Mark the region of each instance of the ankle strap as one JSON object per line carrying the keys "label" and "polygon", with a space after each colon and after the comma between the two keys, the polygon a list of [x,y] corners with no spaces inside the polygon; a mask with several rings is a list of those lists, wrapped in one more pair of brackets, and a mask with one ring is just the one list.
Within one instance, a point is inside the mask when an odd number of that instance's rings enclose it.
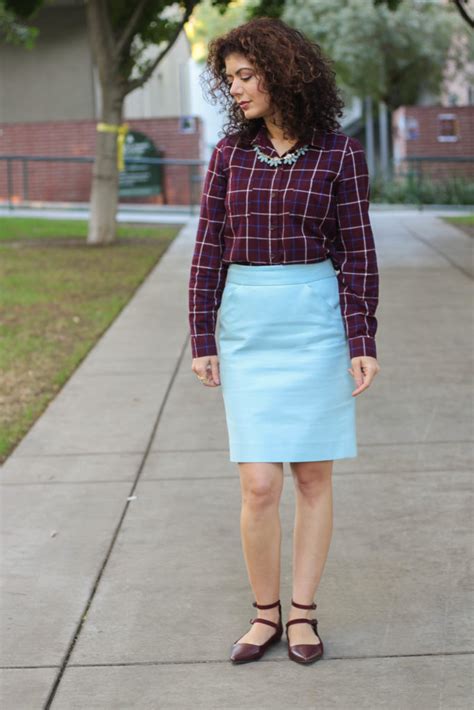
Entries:
{"label": "ankle strap", "polygon": [[268,609],[273,608],[279,605],[280,605],[280,599],[275,602],[267,605],[260,605],[256,602],[253,602],[253,606],[260,609]]}
{"label": "ankle strap", "polygon": [[317,604],[313,602],[313,603],[309,605],[305,605],[294,602],[293,598],[292,600],[291,598],[291,604],[296,607],[298,608],[305,609],[315,609],[317,608]]}

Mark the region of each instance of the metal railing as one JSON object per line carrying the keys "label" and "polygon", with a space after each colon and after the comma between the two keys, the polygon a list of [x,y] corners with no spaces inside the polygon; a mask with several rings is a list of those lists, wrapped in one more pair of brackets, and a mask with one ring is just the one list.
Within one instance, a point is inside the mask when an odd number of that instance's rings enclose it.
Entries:
{"label": "metal railing", "polygon": [[[438,163],[444,165],[449,163],[455,165],[467,163],[474,164],[474,156],[407,156],[400,160],[401,165],[405,164],[406,168],[403,174],[410,174],[421,179],[424,177],[433,177],[433,171],[425,169],[425,166],[432,166]],[[474,180],[474,169],[470,171],[447,170],[442,174],[438,173],[439,177],[470,176]]]}
{"label": "metal railing", "polygon": [[[0,205],[4,201],[10,210],[27,205],[31,200],[31,182],[32,172],[34,180],[33,192],[41,192],[41,181],[51,179],[51,175],[38,175],[37,171],[31,171],[31,166],[40,163],[48,164],[85,165],[92,167],[95,158],[91,156],[51,156],[11,155],[0,155],[0,168],[4,165],[6,169],[6,175],[0,170]],[[204,177],[202,169],[207,165],[206,161],[198,159],[157,158],[145,157],[143,158],[125,158],[125,164],[139,164],[161,166],[161,185],[162,203],[152,203],[158,209],[163,205],[168,206],[167,187],[177,181],[180,188],[174,191],[180,194],[187,193],[189,200],[182,203],[174,202],[173,206],[185,208],[189,207],[190,214],[194,214],[200,203],[202,184]],[[474,168],[460,168],[461,165],[474,164],[474,156],[406,156],[394,168],[390,181],[405,177],[413,178],[420,185],[426,180],[434,179],[438,181],[455,177],[466,178],[468,182],[474,180]],[[76,172],[63,181],[57,176],[52,176],[53,186],[55,178],[59,189],[52,200],[44,196],[37,198],[37,202],[50,204],[56,202],[74,204],[89,203],[92,174],[91,169],[87,172]],[[68,188],[73,193],[82,195],[82,199],[61,199],[61,194],[67,195]],[[188,172],[183,176],[176,174],[165,174],[165,168],[175,170],[179,167]],[[146,201],[132,203],[138,206],[151,203]],[[15,165],[19,165],[21,170],[15,170]],[[439,163],[441,168],[433,170]],[[124,199],[119,196],[119,200],[123,203]],[[448,168],[443,170],[441,166]]]}
{"label": "metal railing", "polygon": [[[0,171],[0,196],[6,193],[5,201],[11,211],[17,206],[22,206],[30,201],[31,183],[31,164],[43,163],[48,164],[84,164],[92,166],[95,160],[93,156],[43,156],[0,154],[0,165],[6,165],[6,175],[2,176]],[[178,178],[184,187],[187,183],[189,201],[183,204],[190,207],[191,213],[194,213],[194,206],[199,205],[203,177],[200,168],[207,165],[206,161],[198,159],[156,158],[147,157],[141,158],[124,158],[125,164],[140,164],[152,166],[162,166],[162,171],[160,191],[163,196],[163,204],[168,205],[167,197],[165,167],[174,168],[181,167],[187,170],[187,175],[184,179]],[[85,179],[83,190],[87,195],[85,202],[89,200],[92,176],[91,174]],[[21,195],[14,185],[19,181],[14,169],[15,164],[21,165],[20,173]],[[47,201],[41,197],[41,201]],[[63,202],[68,200],[57,200]]]}
{"label": "metal railing", "polygon": [[394,165],[389,177],[385,179],[380,175],[371,176],[371,196],[372,202],[414,204],[421,206],[427,204],[472,205],[474,201],[474,157],[468,156],[406,156]]}

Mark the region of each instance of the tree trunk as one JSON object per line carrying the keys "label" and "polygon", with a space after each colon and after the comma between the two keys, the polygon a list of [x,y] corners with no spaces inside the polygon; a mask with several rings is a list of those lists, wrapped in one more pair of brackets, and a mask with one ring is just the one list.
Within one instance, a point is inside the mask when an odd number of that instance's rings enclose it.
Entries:
{"label": "tree trunk", "polygon": [[390,177],[389,150],[390,131],[389,118],[386,102],[380,101],[378,105],[379,131],[380,163],[380,172],[381,176],[386,182]]}
{"label": "tree trunk", "polygon": [[[117,132],[101,132],[97,131],[96,156],[94,164],[90,204],[90,217],[87,244],[104,244],[113,242],[116,238],[116,216],[118,201],[118,186],[119,174],[117,164]],[[123,99],[119,91],[112,89],[107,89],[103,86],[103,95],[102,122],[116,126],[120,125],[122,121]]]}
{"label": "tree trunk", "polygon": [[[144,25],[143,13],[149,3],[145,0],[132,4],[128,24],[122,29],[120,37],[115,36],[112,19],[111,3],[107,0],[87,0],[85,5],[89,37],[94,59],[98,70],[102,94],[102,115],[101,122],[108,124],[117,129],[122,122],[123,104],[126,95],[146,82],[156,67],[176,41],[198,0],[186,0],[184,17],[177,26],[166,47],[137,79],[132,80],[122,75],[121,68],[128,67],[132,59],[131,46],[139,24]],[[116,214],[118,202],[118,192],[119,174],[117,166],[117,131],[106,132],[97,131],[96,155],[93,171],[91,192],[89,229],[87,244],[105,244],[114,242],[116,237]]]}
{"label": "tree trunk", "polygon": [[366,151],[367,162],[369,174],[372,179],[375,175],[375,150],[374,137],[373,114],[373,104],[371,95],[367,95],[365,98],[365,129]]}

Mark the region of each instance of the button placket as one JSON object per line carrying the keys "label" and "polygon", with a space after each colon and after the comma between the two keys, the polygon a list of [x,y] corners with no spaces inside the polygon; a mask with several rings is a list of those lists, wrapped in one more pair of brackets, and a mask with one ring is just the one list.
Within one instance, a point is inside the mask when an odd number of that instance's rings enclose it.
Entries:
{"label": "button placket", "polygon": [[280,210],[280,200],[279,198],[280,194],[279,190],[274,188],[279,188],[282,180],[284,176],[282,166],[278,166],[276,169],[276,174],[274,184],[270,194],[272,202],[271,203],[271,214],[269,231],[270,231],[269,247],[270,257],[270,262],[274,263],[281,260],[282,256],[281,250],[277,246],[272,238],[272,236],[278,228],[278,218],[272,215]]}

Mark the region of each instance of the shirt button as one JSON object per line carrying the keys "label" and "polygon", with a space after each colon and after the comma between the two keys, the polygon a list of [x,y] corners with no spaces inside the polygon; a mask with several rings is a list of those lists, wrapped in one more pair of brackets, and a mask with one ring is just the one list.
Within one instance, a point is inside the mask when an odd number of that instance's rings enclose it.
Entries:
{"label": "shirt button", "polygon": [[277,227],[276,225],[271,225],[270,228],[271,231],[275,230]]}
{"label": "shirt button", "polygon": [[271,195],[272,198],[278,197],[277,196],[278,193],[276,192],[272,192]]}

